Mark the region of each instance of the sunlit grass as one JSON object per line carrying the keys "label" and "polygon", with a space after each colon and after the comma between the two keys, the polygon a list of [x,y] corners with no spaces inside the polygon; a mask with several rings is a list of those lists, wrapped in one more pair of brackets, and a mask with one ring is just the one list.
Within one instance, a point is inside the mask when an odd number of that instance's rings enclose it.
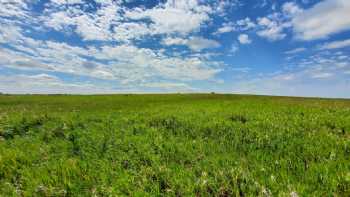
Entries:
{"label": "sunlit grass", "polygon": [[258,196],[294,195],[305,196],[350,196],[350,100],[336,100],[224,95],[185,95],[175,94],[171,95],[58,96],[0,96],[0,193],[4,196],[29,196],[34,194],[45,196],[81,196],[158,195],[181,196],[198,195],[237,196],[241,195]]}

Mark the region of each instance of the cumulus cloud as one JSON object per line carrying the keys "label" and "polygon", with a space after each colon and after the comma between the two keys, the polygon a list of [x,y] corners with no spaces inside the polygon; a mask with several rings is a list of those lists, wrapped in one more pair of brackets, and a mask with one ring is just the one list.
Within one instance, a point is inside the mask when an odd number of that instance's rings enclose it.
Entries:
{"label": "cumulus cloud", "polygon": [[277,18],[279,18],[279,14],[274,14],[276,15],[270,15],[269,18],[267,17],[258,18],[257,20],[259,25],[262,29],[257,32],[257,34],[258,36],[266,38],[271,41],[275,41],[284,39],[286,36],[287,35],[283,32],[284,30],[288,25],[287,23],[284,23],[278,20]]}
{"label": "cumulus cloud", "polygon": [[242,44],[250,44],[252,41],[247,34],[240,34],[238,37],[238,41]]}
{"label": "cumulus cloud", "polygon": [[236,29],[234,27],[230,26],[224,26],[220,28],[217,30],[217,33],[222,34],[220,33],[225,33],[234,31]]}
{"label": "cumulus cloud", "polygon": [[215,48],[220,47],[220,45],[217,41],[204,38],[200,37],[190,37],[189,39],[177,38],[168,37],[163,40],[163,44],[168,45],[184,45],[188,46],[191,50],[196,51],[200,51],[204,49],[211,48]]}
{"label": "cumulus cloud", "polygon": [[217,31],[216,31],[212,34],[217,35],[230,32],[235,31],[236,29],[233,23],[223,23],[222,27],[218,28]]}
{"label": "cumulus cloud", "polygon": [[293,16],[302,12],[302,9],[294,2],[288,2],[284,4],[283,3],[282,10],[285,14],[286,14],[290,16]]}
{"label": "cumulus cloud", "polygon": [[[29,17],[29,8],[26,1],[17,0],[13,2],[3,2],[8,4],[7,8],[13,10],[1,13],[7,17],[15,17],[13,13],[28,18],[23,25],[15,19],[9,20],[0,18],[0,44],[4,44],[0,49],[0,65],[5,68],[17,69],[23,72],[29,71],[44,72],[58,72],[78,76],[90,77],[95,79],[113,81],[117,84],[122,84],[128,87],[139,86],[161,78],[166,85],[166,80],[177,81],[176,84],[184,84],[184,81],[211,80],[221,71],[224,63],[210,60],[209,55],[199,53],[205,49],[218,47],[221,45],[217,41],[197,36],[186,37],[181,40],[165,41],[165,45],[184,45],[199,55],[188,53],[184,55],[173,55],[167,51],[137,46],[133,41],[147,36],[161,34],[171,34],[170,38],[180,37],[197,31],[204,22],[209,20],[209,15],[213,12],[210,6],[194,1],[170,1],[158,5],[150,9],[140,8],[130,9],[122,6],[120,1],[97,1],[96,10],[89,12],[84,11],[84,4],[78,0],[56,0],[46,3],[42,14],[35,17]],[[48,40],[33,39],[27,26],[35,26],[34,23],[38,23],[38,26],[44,27],[43,32],[54,30],[63,33],[68,37],[75,33],[81,37],[84,45]],[[179,89],[176,85],[171,86],[169,82],[168,87]],[[181,15],[184,20],[178,20],[177,14]],[[163,14],[170,17],[165,19]],[[140,16],[139,9],[143,10]]]}
{"label": "cumulus cloud", "polygon": [[292,21],[294,30],[298,39],[305,40],[313,40],[327,37],[330,35],[350,29],[350,1],[346,0],[326,0],[318,3],[310,9],[305,10],[299,14],[294,17]]}
{"label": "cumulus cloud", "polygon": [[160,34],[166,34],[179,33],[185,35],[194,31],[197,31],[203,23],[209,20],[209,15],[212,11],[211,7],[205,5],[201,5],[195,0],[189,0],[191,1],[183,0],[172,0],[151,9],[147,9],[137,8],[130,10],[126,11],[125,17],[135,20],[148,19],[152,22],[150,26],[153,33]]}
{"label": "cumulus cloud", "polygon": [[73,6],[71,5],[79,2],[77,1],[69,1],[55,0],[57,1],[52,3],[67,4],[71,6],[67,7],[62,7],[52,6],[48,5],[48,7],[45,11],[45,15],[41,17],[43,24],[58,31],[66,32],[70,30],[75,32],[81,36],[85,40],[113,40],[113,32],[109,30],[113,27],[118,25],[123,18],[120,13],[121,12],[121,8],[118,2],[116,4],[112,1],[105,1],[102,3],[100,3],[100,7],[95,13],[91,13],[85,12],[78,7]]}
{"label": "cumulus cloud", "polygon": [[189,41],[187,39],[176,37],[177,38],[170,37],[166,37],[168,38],[163,39],[163,44],[166,45],[170,46],[171,45],[187,45],[185,44]]}
{"label": "cumulus cloud", "polygon": [[235,22],[229,22],[223,23],[221,27],[217,29],[218,30],[213,33],[215,35],[217,35],[234,31],[245,31],[253,29],[257,26],[256,25],[249,17],[246,17],[246,18],[239,20]]}
{"label": "cumulus cloud", "polygon": [[242,2],[239,0],[221,0],[219,1],[213,1],[215,2],[213,6],[212,6],[216,13],[220,16],[227,16],[227,13],[233,9],[233,8],[238,7],[242,5]]}
{"label": "cumulus cloud", "polygon": [[246,17],[247,18],[239,20],[236,23],[237,30],[238,28],[240,31],[244,31],[255,28],[256,26],[256,25],[250,18]]}
{"label": "cumulus cloud", "polygon": [[[167,79],[186,80],[206,80],[212,78],[221,70],[219,62],[210,62],[206,59],[195,57],[174,57],[158,51],[146,48],[141,48],[130,44],[126,44],[115,46],[107,46],[99,47],[91,46],[87,48],[72,46],[66,43],[60,43],[52,41],[42,41],[29,38],[18,32],[18,37],[14,37],[16,41],[10,45],[17,50],[8,49],[4,48],[0,50],[0,64],[6,66],[21,69],[31,69],[55,71],[104,79],[111,80],[117,80],[123,83],[133,83],[160,77]],[[217,43],[201,38],[193,38],[186,43],[195,50],[199,50],[207,47],[211,47]]]}
{"label": "cumulus cloud", "polygon": [[154,52],[153,50],[145,48],[140,48],[131,45],[111,46],[104,46],[95,56],[95,58],[112,60],[111,65],[115,71],[123,71],[129,73],[129,74],[120,75],[125,77],[125,80],[136,80],[144,78],[145,79],[153,77],[160,77],[181,80],[187,81],[188,80],[205,80],[211,78],[221,69],[210,67],[216,63],[210,63],[196,57],[183,58],[177,57],[170,57],[161,52]]}
{"label": "cumulus cloud", "polygon": [[129,40],[140,39],[148,35],[170,34],[174,35],[176,34],[187,35],[191,33],[199,31],[202,25],[210,20],[210,16],[215,11],[210,5],[206,5],[196,0],[170,0],[166,2],[149,9],[138,7],[131,9],[122,6],[121,1],[98,1],[99,6],[95,12],[85,12],[79,7],[71,5],[79,4],[79,0],[55,0],[54,4],[67,5],[68,7],[49,6],[45,11],[45,15],[41,19],[46,26],[58,31],[68,32],[72,31],[78,34],[85,40],[90,40],[111,41],[116,40],[122,42],[131,42]]}
{"label": "cumulus cloud", "polygon": [[217,41],[213,40],[206,39],[201,37],[191,37],[187,43],[188,47],[195,51],[200,51],[207,48],[216,48],[220,46],[220,45]]}
{"label": "cumulus cloud", "polygon": [[258,36],[268,39],[270,41],[274,41],[283,40],[287,35],[284,30],[291,28],[293,23],[290,21],[304,11],[294,2],[287,2],[282,5],[281,10],[280,12],[276,12],[276,11],[264,17],[261,17],[257,18],[257,23],[256,27]]}

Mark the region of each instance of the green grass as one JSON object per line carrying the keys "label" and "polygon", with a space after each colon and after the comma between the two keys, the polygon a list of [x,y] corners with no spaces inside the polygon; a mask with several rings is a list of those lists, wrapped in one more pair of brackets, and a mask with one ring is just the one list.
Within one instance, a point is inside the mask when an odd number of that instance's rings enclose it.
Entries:
{"label": "green grass", "polygon": [[290,196],[294,194],[301,196],[350,196],[350,100],[338,100],[230,95],[207,95],[203,94],[187,95],[173,94],[175,95],[118,95],[82,96],[0,96],[0,196],[174,196]]}

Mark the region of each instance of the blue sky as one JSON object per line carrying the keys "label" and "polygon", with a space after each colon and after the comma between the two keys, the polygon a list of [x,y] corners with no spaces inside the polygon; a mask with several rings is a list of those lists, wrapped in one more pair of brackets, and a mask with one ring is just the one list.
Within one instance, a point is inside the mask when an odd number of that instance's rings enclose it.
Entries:
{"label": "blue sky", "polygon": [[134,93],[175,92],[208,92],[305,96],[336,97],[350,98],[350,0],[344,0],[216,0],[156,0],[18,0],[2,0],[0,7],[0,91],[7,93],[70,93],[83,94],[136,92]]}

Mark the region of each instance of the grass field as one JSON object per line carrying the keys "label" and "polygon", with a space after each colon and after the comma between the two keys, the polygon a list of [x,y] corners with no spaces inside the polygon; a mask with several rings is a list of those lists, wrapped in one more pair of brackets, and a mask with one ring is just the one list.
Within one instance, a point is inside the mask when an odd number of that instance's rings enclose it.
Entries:
{"label": "grass field", "polygon": [[232,95],[211,95],[199,94],[187,95],[175,94],[173,95],[128,95],[82,96],[0,96],[0,196],[173,196],[350,196],[350,100],[338,100]]}

